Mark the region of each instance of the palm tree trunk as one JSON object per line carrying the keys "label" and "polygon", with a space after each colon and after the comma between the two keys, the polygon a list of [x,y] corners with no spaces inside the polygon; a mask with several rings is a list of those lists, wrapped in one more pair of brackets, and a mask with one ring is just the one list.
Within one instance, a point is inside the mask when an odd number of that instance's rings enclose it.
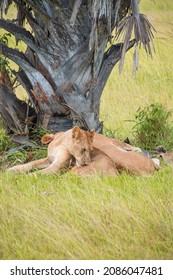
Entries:
{"label": "palm tree trunk", "polygon": [[[94,129],[99,133],[102,129],[102,125],[99,119],[100,101],[103,90],[107,80],[113,68],[120,59],[121,55],[122,44],[111,45],[107,51],[105,51],[108,42],[111,37],[111,33],[117,24],[127,12],[130,5],[129,1],[125,0],[109,1],[96,0],[92,1],[87,0],[63,1],[42,1],[28,0],[26,1],[14,0],[20,12],[27,20],[32,30],[32,34],[27,30],[11,21],[0,19],[0,27],[13,34],[18,40],[22,40],[27,46],[27,50],[25,54],[16,49],[12,49],[2,42],[0,42],[0,52],[5,56],[19,65],[19,72],[15,73],[17,78],[26,91],[30,102],[37,118],[37,123],[49,128],[53,132],[70,128],[72,125],[76,124],[85,128]],[[127,50],[131,48],[135,42],[130,40]],[[24,105],[22,110],[26,111],[26,105]],[[18,129],[22,127],[20,123]],[[15,127],[14,123],[11,127]],[[2,110],[0,106],[1,115]]]}

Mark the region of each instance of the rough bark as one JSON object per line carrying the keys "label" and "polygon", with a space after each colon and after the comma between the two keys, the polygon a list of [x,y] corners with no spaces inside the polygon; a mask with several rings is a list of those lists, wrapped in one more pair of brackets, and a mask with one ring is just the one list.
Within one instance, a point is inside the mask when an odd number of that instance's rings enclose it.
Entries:
{"label": "rough bark", "polygon": [[28,109],[26,103],[18,99],[15,94],[11,91],[9,87],[5,85],[0,85],[0,111],[3,118],[7,124],[10,130],[15,131],[19,133],[26,131],[27,125],[35,119],[35,113],[32,107],[28,106]]}
{"label": "rough bark", "polygon": [[[3,43],[0,43],[0,53],[12,60],[19,65],[20,71],[15,74],[27,93],[30,101],[37,117],[38,122],[54,131],[62,130],[63,123],[65,128],[69,128],[73,124],[78,124],[86,128],[94,129],[99,133],[102,128],[99,118],[100,99],[106,82],[114,66],[121,59],[121,54],[122,44],[111,45],[109,49],[105,51],[107,44],[111,37],[111,33],[117,24],[127,13],[130,5],[130,1],[124,0],[114,0],[110,1],[96,0],[92,1],[88,0],[78,0],[72,1],[64,0],[47,0],[43,1],[37,0],[30,0],[24,1],[18,0],[14,0],[20,12],[23,16],[20,17],[18,23],[22,22],[25,17],[31,27],[33,34],[11,20],[0,19],[0,27],[10,32],[15,36],[17,40],[22,40],[27,46],[27,50],[25,54],[16,49],[12,49]],[[131,40],[126,51],[132,47],[135,42]],[[12,128],[16,127],[21,128],[21,124],[15,125],[13,122]],[[8,93],[9,98],[15,99],[10,91]]]}

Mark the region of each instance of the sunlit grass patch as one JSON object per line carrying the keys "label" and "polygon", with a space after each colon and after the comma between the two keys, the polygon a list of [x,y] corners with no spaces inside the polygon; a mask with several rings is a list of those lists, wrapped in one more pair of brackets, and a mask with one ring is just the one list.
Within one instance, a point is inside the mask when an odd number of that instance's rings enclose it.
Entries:
{"label": "sunlit grass patch", "polygon": [[[154,40],[156,52],[153,54],[153,58],[147,57],[146,53],[141,48],[139,55],[139,69],[135,78],[133,78],[132,71],[133,49],[126,54],[125,63],[122,73],[119,76],[117,64],[113,70],[107,83],[101,100],[101,109],[100,114],[101,118],[104,122],[106,128],[117,131],[117,137],[123,139],[130,135],[131,137],[131,129],[134,124],[126,121],[128,120],[132,120],[139,107],[144,107],[154,103],[162,103],[168,110],[172,109],[173,93],[172,95],[173,81],[173,64],[171,59],[173,51],[173,29],[171,28],[173,21],[173,10],[162,12],[157,10],[153,11],[151,10],[148,17],[151,22],[157,31],[155,35],[155,40]],[[151,0],[146,2],[152,2]]]}
{"label": "sunlit grass patch", "polygon": [[165,171],[157,174],[152,177],[132,177],[124,173],[121,177],[110,178],[108,177],[97,177],[89,179],[79,178],[71,174],[67,174],[59,177],[54,175],[50,176],[39,176],[17,175],[6,173],[2,174],[1,180],[0,197],[1,202],[0,215],[1,226],[0,231],[1,238],[0,243],[1,258],[10,259],[103,259],[168,259],[172,257],[173,227],[172,217],[173,207],[172,203],[173,195],[172,184],[173,182],[171,170],[165,167]]}

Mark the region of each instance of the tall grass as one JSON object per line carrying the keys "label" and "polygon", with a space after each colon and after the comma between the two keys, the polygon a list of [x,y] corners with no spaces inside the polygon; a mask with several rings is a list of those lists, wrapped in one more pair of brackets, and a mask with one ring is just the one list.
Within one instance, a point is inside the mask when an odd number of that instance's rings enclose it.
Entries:
{"label": "tall grass", "polygon": [[[132,51],[129,51],[126,55],[125,64],[121,75],[118,74],[118,66],[115,67],[111,74],[104,91],[101,102],[101,119],[103,120],[106,127],[117,131],[117,136],[122,139],[126,138],[128,136],[132,137],[131,130],[133,123],[127,120],[133,120],[135,113],[139,107],[144,107],[149,105],[152,103],[160,103],[169,110],[172,110],[173,94],[172,95],[173,81],[173,64],[171,59],[173,51],[173,31],[172,27],[173,21],[173,7],[171,11],[166,7],[172,7],[173,5],[171,1],[155,1],[155,5],[152,1],[140,1],[144,6],[141,7],[141,12],[145,12],[144,8],[152,7],[147,13],[149,19],[157,31],[155,35],[155,44],[156,52],[153,56],[153,58],[147,57],[146,53],[141,48],[139,56],[139,69],[135,80],[132,75]],[[161,12],[162,4],[165,10]]]}
{"label": "tall grass", "polygon": [[[173,259],[173,187],[172,167],[163,166],[161,170],[152,176],[133,177],[124,173],[118,177],[104,177],[80,178],[69,173],[61,176],[55,175],[32,175],[18,175],[5,172],[0,172],[0,259]],[[116,66],[107,83],[101,103],[101,117],[106,127],[112,130],[116,130],[116,135],[122,139],[128,136],[132,137],[131,130],[133,123],[125,120],[132,120],[137,109],[156,102],[161,103],[168,109],[172,109],[173,67],[171,59],[173,51],[173,6],[172,1],[161,1],[142,0],[141,5],[141,12],[147,13],[149,18],[157,30],[155,42],[156,53],[151,61],[141,49],[139,70],[135,80],[132,76],[132,51],[127,54],[124,68],[120,77]]]}
{"label": "tall grass", "polygon": [[[1,258],[6,259],[126,259],[169,259],[173,257],[173,222],[172,218],[173,208],[172,200],[173,196],[173,192],[172,188],[173,180],[172,173],[169,169],[165,169],[163,175],[162,171],[153,177],[133,178],[124,174],[119,178],[107,178],[97,177],[89,179],[85,179],[70,175],[64,175],[63,177],[51,176],[30,177],[28,182],[28,175],[19,175],[3,174],[3,181],[1,178],[0,197],[1,204],[0,213],[0,250]],[[167,178],[167,182],[165,185],[165,178]]]}

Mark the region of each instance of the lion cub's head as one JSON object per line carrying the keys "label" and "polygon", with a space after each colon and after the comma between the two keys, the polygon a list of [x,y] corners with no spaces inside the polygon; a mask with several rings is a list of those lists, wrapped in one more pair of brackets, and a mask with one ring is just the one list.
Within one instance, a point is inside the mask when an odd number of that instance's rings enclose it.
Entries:
{"label": "lion cub's head", "polygon": [[82,166],[85,165],[89,164],[91,161],[92,144],[95,132],[96,131],[84,131],[78,127],[74,127],[72,130],[72,144],[70,149],[70,153],[75,157],[77,164]]}

